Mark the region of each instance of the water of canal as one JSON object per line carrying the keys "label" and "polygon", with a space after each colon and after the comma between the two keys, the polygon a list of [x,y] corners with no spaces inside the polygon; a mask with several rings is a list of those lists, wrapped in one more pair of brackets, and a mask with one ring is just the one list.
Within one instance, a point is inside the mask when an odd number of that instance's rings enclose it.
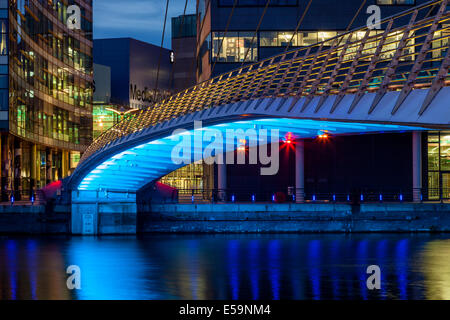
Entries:
{"label": "water of canal", "polygon": [[[126,237],[16,237],[0,236],[0,299],[450,299],[450,235],[368,234],[346,235],[342,234],[276,235],[234,235],[153,235]],[[369,265],[379,265],[381,272],[381,290],[367,290],[366,280],[368,276],[366,270]],[[69,265],[79,266],[81,273],[81,289],[69,290],[66,283],[69,276],[65,271]]]}

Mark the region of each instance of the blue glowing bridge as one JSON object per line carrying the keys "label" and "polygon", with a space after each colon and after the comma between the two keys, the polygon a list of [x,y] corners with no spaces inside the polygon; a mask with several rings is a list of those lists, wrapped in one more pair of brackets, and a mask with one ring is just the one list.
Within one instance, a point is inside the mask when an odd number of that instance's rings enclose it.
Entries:
{"label": "blue glowing bridge", "polygon": [[[271,138],[276,130],[280,139],[288,135],[298,139],[310,138],[325,133],[336,135],[448,129],[450,122],[450,82],[449,73],[450,57],[449,42],[450,14],[447,8],[447,1],[433,1],[384,20],[379,30],[359,28],[322,43],[288,52],[251,65],[247,65],[192,87],[117,124],[97,139],[85,152],[79,165],[69,180],[69,189],[77,191],[98,191],[136,192],[152,182],[188,163],[199,159],[217,135],[225,136],[228,130],[267,130]],[[173,153],[184,137],[208,136],[212,139],[199,138],[200,143],[184,143],[190,152],[181,156],[184,161],[174,161]],[[224,141],[223,151],[239,148],[239,138]],[[257,136],[258,144],[274,142]]]}

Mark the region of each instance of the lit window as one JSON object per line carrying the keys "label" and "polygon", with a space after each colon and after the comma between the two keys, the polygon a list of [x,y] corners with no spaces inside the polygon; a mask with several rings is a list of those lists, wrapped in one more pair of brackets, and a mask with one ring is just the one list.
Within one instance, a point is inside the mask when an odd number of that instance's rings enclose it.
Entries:
{"label": "lit window", "polygon": [[253,32],[228,32],[224,37],[224,33],[218,32],[214,32],[212,38],[212,45],[213,47],[212,52],[213,60],[216,60],[220,62],[243,62],[241,61],[252,62],[257,61],[257,41]]}
{"label": "lit window", "polygon": [[377,0],[377,4],[380,5],[415,5],[415,0]]}

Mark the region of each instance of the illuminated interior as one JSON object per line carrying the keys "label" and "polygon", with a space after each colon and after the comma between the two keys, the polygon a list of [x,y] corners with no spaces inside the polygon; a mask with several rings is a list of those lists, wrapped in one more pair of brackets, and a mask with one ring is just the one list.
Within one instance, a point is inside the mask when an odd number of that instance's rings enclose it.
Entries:
{"label": "illuminated interior", "polygon": [[428,144],[427,148],[428,156],[428,200],[450,199],[450,131],[443,131],[441,132],[428,132]]}

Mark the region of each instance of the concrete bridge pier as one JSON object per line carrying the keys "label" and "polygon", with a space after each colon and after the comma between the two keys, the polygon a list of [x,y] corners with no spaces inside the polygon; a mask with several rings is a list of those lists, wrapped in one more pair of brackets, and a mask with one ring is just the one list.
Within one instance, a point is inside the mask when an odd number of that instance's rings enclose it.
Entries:
{"label": "concrete bridge pier", "polygon": [[136,193],[99,191],[72,191],[72,207],[71,230],[72,234],[81,235],[121,234],[136,234],[137,212]]}
{"label": "concrete bridge pier", "polygon": [[303,203],[305,199],[304,192],[304,140],[297,140],[295,146],[295,180],[296,190],[295,197],[296,203]]}

